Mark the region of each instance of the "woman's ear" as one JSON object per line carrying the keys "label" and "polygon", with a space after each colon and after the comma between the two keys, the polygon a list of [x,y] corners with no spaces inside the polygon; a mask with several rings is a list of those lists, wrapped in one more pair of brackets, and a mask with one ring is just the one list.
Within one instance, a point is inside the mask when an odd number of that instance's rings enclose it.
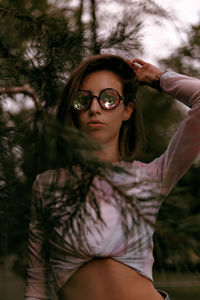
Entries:
{"label": "woman's ear", "polygon": [[134,108],[134,103],[133,102],[129,102],[124,108],[124,114],[123,121],[126,121],[130,118]]}

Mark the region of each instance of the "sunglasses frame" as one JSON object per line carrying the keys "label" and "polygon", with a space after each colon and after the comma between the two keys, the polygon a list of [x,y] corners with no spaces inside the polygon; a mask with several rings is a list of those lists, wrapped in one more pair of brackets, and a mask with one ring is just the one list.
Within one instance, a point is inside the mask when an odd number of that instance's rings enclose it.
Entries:
{"label": "sunglasses frame", "polygon": [[[90,106],[92,102],[93,98],[96,98],[101,108],[108,111],[112,110],[116,108],[117,108],[120,103],[121,100],[124,100],[125,101],[124,97],[119,94],[115,89],[111,88],[107,88],[102,90],[101,90],[99,94],[99,96],[91,95],[93,94],[89,91],[80,89],[77,91],[89,93],[88,94],[89,98],[90,96],[90,101],[87,107],[83,109],[77,109],[72,105],[73,108],[77,111],[83,111],[87,110]],[[110,109],[103,107],[102,103],[101,105],[101,99],[100,101],[101,95],[104,91],[108,91],[106,90],[110,90],[114,91],[117,95],[119,100],[118,99],[118,104],[114,107]]]}

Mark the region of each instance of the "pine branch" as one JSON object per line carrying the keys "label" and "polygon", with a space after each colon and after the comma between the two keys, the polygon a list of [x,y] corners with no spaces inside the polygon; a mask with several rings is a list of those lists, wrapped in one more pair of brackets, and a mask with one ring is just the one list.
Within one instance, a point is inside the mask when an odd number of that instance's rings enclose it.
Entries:
{"label": "pine branch", "polygon": [[141,43],[142,35],[141,31],[143,27],[143,22],[140,16],[135,15],[134,18],[134,24],[132,20],[133,17],[126,14],[124,14],[121,20],[119,20],[115,27],[111,31],[109,36],[108,36],[106,40],[104,39],[99,40],[99,43],[101,43],[101,48],[103,49],[107,49],[114,48],[126,51],[134,49],[135,51],[139,49],[141,53],[142,51],[142,45]]}
{"label": "pine branch", "polygon": [[15,94],[22,93],[30,95],[32,98],[34,103],[37,110],[38,111],[43,111],[43,109],[40,103],[38,96],[33,88],[28,85],[24,85],[24,86],[17,87],[1,88],[0,89],[0,94]]}
{"label": "pine branch", "polygon": [[17,10],[0,7],[0,15],[6,15],[17,18],[17,19],[22,20],[29,21],[29,22],[34,24],[38,26],[41,30],[43,34],[46,34],[47,30],[49,30],[49,26],[48,26],[44,24],[36,18],[32,17],[32,16],[20,13]]}
{"label": "pine branch", "polygon": [[0,7],[0,13],[12,16],[20,19],[24,19],[30,21],[30,22],[38,24],[38,21],[34,18],[29,15],[30,16],[23,14],[22,14],[16,11],[17,10],[2,8],[4,7]]}

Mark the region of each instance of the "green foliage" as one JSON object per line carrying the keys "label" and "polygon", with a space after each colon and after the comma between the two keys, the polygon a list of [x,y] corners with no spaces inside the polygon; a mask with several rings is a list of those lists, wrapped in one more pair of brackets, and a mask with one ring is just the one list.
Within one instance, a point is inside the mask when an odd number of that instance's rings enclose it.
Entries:
{"label": "green foliage", "polygon": [[[192,185],[192,181],[187,182],[186,177],[188,176],[185,176],[171,194],[165,201],[160,211],[160,212],[156,228],[155,247],[156,263],[155,268],[174,271],[178,269],[180,271],[192,271],[199,270],[200,264],[200,259],[199,255],[200,251],[199,236],[200,214],[200,208],[199,197],[194,196],[194,194],[199,193],[199,187]],[[195,172],[195,168],[191,168],[190,174],[197,178],[200,177]]]}
{"label": "green foliage", "polygon": [[199,58],[200,48],[200,43],[199,39],[200,31],[200,26],[198,23],[197,25],[193,25],[190,29],[187,34],[188,36],[188,41],[183,45],[176,50],[170,57],[163,60],[162,59],[162,64],[166,66],[168,68],[173,68],[174,71],[185,74],[191,74],[189,75],[198,78],[200,78]]}
{"label": "green foliage", "polygon": [[[21,241],[27,240],[27,236],[29,216],[29,207],[31,195],[31,188],[35,175],[46,170],[61,167],[70,169],[72,166],[79,165],[86,174],[90,173],[90,176],[79,191],[88,190],[93,176],[101,173],[109,167],[96,160],[90,152],[97,147],[78,130],[67,128],[62,128],[56,121],[51,111],[55,106],[60,98],[62,88],[70,71],[86,55],[93,54],[93,45],[90,36],[86,39],[88,31],[87,26],[81,23],[80,13],[81,8],[77,7],[73,13],[49,5],[45,2],[35,5],[25,1],[22,8],[19,4],[16,9],[11,3],[3,4],[0,8],[2,30],[0,34],[0,57],[2,65],[0,72],[0,87],[23,86],[27,84],[34,88],[44,108],[43,112],[34,112],[35,109],[28,110],[24,108],[17,113],[10,112],[6,113],[3,105],[1,112],[2,117],[1,132],[1,190],[0,209],[1,213],[0,222],[5,229],[2,233],[2,245],[7,244],[6,250],[2,248],[1,255],[6,255],[13,251],[17,252],[21,247]],[[113,31],[106,44],[104,40],[99,38],[98,43],[101,48],[121,44],[135,33],[127,23],[123,25],[121,20],[121,33],[120,37]],[[77,208],[84,197],[81,193],[77,198]],[[2,102],[10,101],[4,93],[1,97]],[[62,151],[63,157],[58,152],[58,145]],[[17,101],[17,97],[11,95],[12,99]],[[27,102],[27,97],[21,96]],[[87,46],[86,52],[84,46]],[[129,30],[125,27],[129,26]]]}
{"label": "green foliage", "polygon": [[[190,169],[187,173],[180,181],[177,186],[166,200],[159,214],[159,220],[157,224],[157,232],[155,248],[156,257],[158,257],[156,266],[157,268],[174,269],[178,268],[185,271],[189,269],[193,271],[200,268],[200,254],[199,233],[200,211],[200,204],[199,199],[200,195],[199,178],[199,161],[197,161],[195,166]],[[192,26],[188,34],[188,42],[175,50],[171,56],[161,61],[162,66],[167,69],[172,69],[176,72],[195,77],[200,78],[198,55],[200,44],[199,35],[200,25]],[[176,113],[171,115],[172,118],[178,118],[182,119],[184,113],[178,115]]]}

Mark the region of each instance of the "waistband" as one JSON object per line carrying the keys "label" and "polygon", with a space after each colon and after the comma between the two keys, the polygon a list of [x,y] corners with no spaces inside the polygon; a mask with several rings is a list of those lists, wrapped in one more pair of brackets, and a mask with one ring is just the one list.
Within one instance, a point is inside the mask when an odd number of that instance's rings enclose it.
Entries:
{"label": "waistband", "polygon": [[169,293],[164,292],[166,291],[161,290],[157,290],[164,299],[165,300],[170,300],[170,298],[168,294]]}

